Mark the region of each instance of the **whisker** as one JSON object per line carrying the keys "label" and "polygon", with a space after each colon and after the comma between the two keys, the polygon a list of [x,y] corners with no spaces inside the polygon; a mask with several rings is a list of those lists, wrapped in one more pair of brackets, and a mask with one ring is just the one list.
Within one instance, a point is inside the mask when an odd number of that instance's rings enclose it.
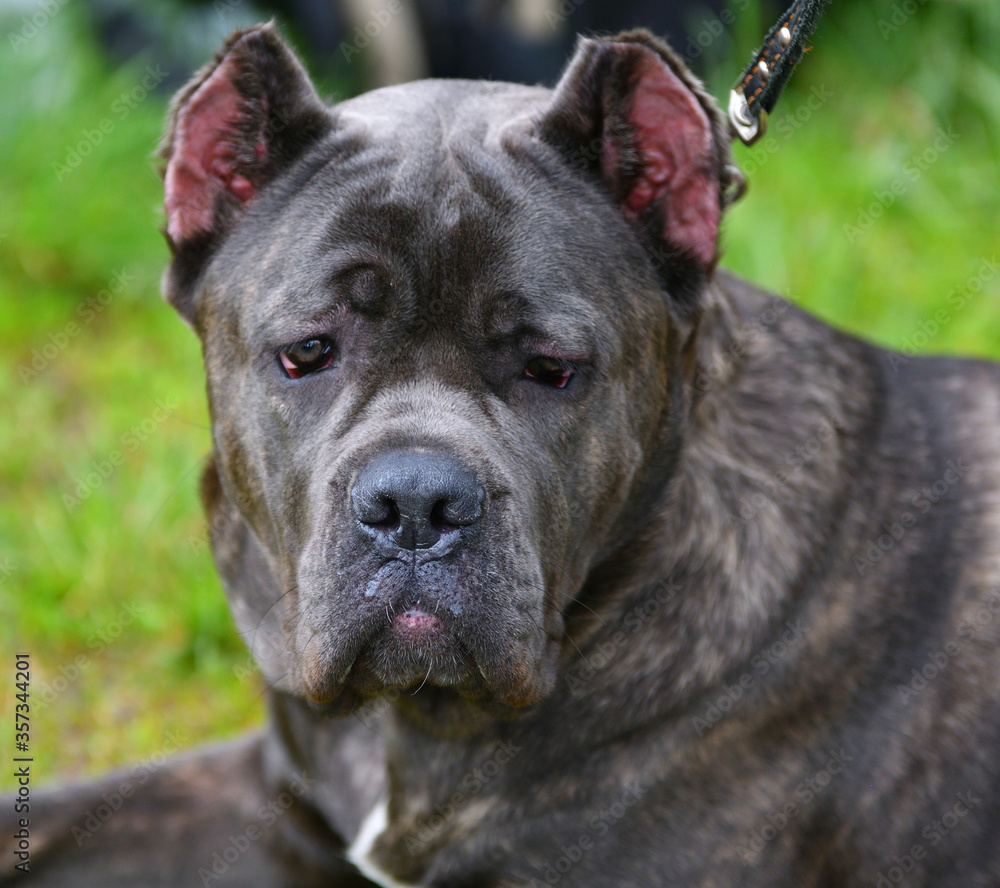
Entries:
{"label": "whisker", "polygon": [[411,696],[416,694],[426,683],[432,670],[432,665],[430,665],[424,679],[414,692],[412,692]]}
{"label": "whisker", "polygon": [[[568,599],[584,608],[590,612],[606,627],[607,623],[600,615],[581,600],[573,595],[568,595]],[[542,560],[556,568],[568,580],[572,582],[572,579],[562,566],[543,554],[539,554]]]}

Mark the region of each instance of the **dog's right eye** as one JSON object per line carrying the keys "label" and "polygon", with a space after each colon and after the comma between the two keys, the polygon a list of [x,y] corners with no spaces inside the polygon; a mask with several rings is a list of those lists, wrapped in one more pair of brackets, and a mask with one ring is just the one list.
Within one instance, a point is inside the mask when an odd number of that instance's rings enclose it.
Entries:
{"label": "dog's right eye", "polygon": [[335,350],[333,342],[325,336],[298,341],[282,348],[278,354],[279,363],[287,376],[294,379],[326,369],[332,364],[335,356]]}
{"label": "dog's right eye", "polygon": [[558,389],[565,389],[572,380],[575,374],[571,365],[566,361],[550,357],[535,357],[526,364],[523,373],[524,378],[534,380],[550,387]]}

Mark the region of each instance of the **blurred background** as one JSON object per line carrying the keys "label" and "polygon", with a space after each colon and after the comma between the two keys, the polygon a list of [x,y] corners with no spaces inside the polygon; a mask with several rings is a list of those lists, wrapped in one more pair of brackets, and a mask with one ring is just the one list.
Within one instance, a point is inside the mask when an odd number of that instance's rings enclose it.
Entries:
{"label": "blurred background", "polygon": [[[166,261],[159,176],[152,160],[169,96],[208,58],[230,29],[273,16],[307,59],[323,94],[333,102],[372,86],[431,74],[554,83],[577,34],[645,24],[667,35],[725,107],[727,92],[781,9],[755,0],[715,0],[705,3],[586,0],[289,0],[277,5],[242,0],[130,2],[126,0],[0,0],[0,663],[2,715],[13,711],[13,654],[30,652],[32,668],[32,742],[36,783],[81,775],[241,732],[263,720],[261,682],[230,619],[210,558],[197,493],[198,476],[210,443],[198,344],[158,295],[158,278]],[[833,0],[807,55],[775,110],[767,136],[751,148],[734,148],[751,188],[724,220],[724,265],[775,290],[830,322],[909,356],[938,351],[1000,358],[1000,4],[987,0]]]}

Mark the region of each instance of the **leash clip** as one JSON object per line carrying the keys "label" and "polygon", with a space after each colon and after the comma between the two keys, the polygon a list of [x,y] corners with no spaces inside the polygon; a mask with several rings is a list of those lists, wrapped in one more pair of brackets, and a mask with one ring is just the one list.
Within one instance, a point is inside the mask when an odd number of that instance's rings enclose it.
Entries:
{"label": "leash clip", "polygon": [[729,120],[735,132],[742,142],[749,147],[765,134],[767,127],[767,112],[760,108],[757,118],[750,113],[744,94],[738,89],[733,89],[730,94],[728,113]]}
{"label": "leash clip", "polygon": [[806,42],[829,0],[793,0],[792,4],[766,35],[762,46],[755,54],[730,94],[728,117],[734,132],[744,144],[751,145],[766,133],[767,114],[774,106],[792,71],[806,50]]}

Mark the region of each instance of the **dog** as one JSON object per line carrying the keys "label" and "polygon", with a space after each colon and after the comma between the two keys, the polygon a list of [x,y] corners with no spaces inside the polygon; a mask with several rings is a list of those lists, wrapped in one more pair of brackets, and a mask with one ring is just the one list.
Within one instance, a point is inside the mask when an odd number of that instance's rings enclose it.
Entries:
{"label": "dog", "polygon": [[29,829],[31,885],[89,886],[625,886],[983,886],[1000,884],[1000,545],[1000,370],[988,361],[898,357],[836,330],[717,267],[720,217],[739,185],[723,115],[670,48],[642,30],[582,40],[555,89],[469,81],[426,81],[378,90],[327,108],[272,25],[240,31],[174,100],[164,141],[166,233],[172,252],[163,292],[202,341],[215,448],[202,485],[215,558],[232,611],[269,687],[270,725],[259,735],[174,759],[139,782],[128,773],[35,794],[21,824],[4,804],[3,843]]}

